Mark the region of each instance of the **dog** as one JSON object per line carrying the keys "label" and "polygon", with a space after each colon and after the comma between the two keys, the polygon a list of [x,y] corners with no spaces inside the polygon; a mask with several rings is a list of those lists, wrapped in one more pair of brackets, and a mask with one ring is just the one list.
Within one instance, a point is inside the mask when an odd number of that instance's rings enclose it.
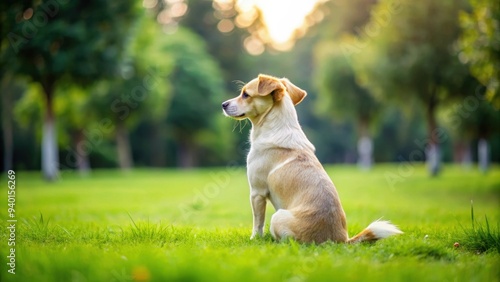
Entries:
{"label": "dog", "polygon": [[253,231],[250,239],[263,235],[265,219],[266,201],[270,200],[276,211],[271,217],[270,230],[272,237],[279,241],[289,238],[305,243],[322,243],[326,241],[353,243],[377,240],[402,233],[396,226],[387,221],[375,221],[360,233],[350,239],[348,236],[346,218],[339,196],[333,183],[315,155],[315,148],[301,129],[295,108],[307,95],[306,91],[294,85],[287,79],[262,74],[244,85],[239,96],[222,103],[223,114],[237,120],[250,119],[252,126],[250,137],[251,147],[247,157],[247,174],[250,187],[250,200],[253,213]]}

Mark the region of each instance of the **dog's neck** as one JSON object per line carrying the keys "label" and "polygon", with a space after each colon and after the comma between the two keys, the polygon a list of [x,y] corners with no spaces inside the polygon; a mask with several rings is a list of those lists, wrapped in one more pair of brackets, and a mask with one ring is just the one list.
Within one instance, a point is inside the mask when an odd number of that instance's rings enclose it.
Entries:
{"label": "dog's neck", "polygon": [[262,115],[252,121],[252,128],[250,137],[251,139],[252,147],[257,147],[262,149],[279,147],[280,148],[308,150],[315,151],[315,147],[313,145],[307,138],[302,130],[298,120],[297,114],[293,103],[289,97],[286,94],[279,103],[276,103]]}

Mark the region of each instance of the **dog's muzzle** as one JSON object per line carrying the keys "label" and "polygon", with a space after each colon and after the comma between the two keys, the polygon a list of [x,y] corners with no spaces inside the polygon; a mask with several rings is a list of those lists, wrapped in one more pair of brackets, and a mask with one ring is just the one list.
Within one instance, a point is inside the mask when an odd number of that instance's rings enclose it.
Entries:
{"label": "dog's muzzle", "polygon": [[241,114],[238,114],[238,111],[236,106],[231,106],[231,105],[230,101],[225,101],[227,102],[222,103],[222,108],[225,115],[229,117],[236,118],[241,118],[245,116],[245,113]]}
{"label": "dog's muzzle", "polygon": [[230,107],[230,103],[231,102],[227,101],[222,103],[222,107],[223,111],[226,116],[232,116],[228,111],[228,110]]}

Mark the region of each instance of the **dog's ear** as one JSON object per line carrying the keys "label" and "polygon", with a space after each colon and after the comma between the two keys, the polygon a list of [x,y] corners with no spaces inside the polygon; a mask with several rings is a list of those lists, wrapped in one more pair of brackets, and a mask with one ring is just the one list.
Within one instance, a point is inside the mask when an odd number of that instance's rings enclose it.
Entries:
{"label": "dog's ear", "polygon": [[279,101],[283,98],[284,92],[284,86],[280,80],[280,79],[271,76],[260,74],[258,77],[259,82],[258,85],[258,91],[259,95],[264,96],[268,95],[272,93],[273,97],[275,101]]}
{"label": "dog's ear", "polygon": [[299,104],[307,95],[307,92],[291,83],[287,78],[282,78],[281,81],[284,85],[292,100],[294,104],[295,105]]}

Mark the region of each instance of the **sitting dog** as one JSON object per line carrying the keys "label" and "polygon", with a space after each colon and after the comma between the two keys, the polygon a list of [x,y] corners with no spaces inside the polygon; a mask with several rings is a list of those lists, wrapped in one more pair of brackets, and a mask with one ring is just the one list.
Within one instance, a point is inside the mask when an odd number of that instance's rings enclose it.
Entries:
{"label": "sitting dog", "polygon": [[250,136],[251,148],[247,157],[247,173],[251,191],[250,195],[253,214],[253,230],[251,239],[263,235],[265,216],[266,202],[268,198],[276,210],[271,219],[270,232],[277,241],[291,237],[300,242],[309,242],[320,243],[328,241],[353,243],[367,241],[374,241],[402,232],[395,226],[386,221],[375,221],[360,233],[352,238],[348,237],[345,215],[336,188],[315,155],[315,149],[300,127],[294,105],[299,104],[306,96],[306,92],[293,84],[286,78],[278,78],[261,74],[243,87],[239,96],[222,103],[223,112],[227,116],[238,120],[249,119],[253,125]]}

